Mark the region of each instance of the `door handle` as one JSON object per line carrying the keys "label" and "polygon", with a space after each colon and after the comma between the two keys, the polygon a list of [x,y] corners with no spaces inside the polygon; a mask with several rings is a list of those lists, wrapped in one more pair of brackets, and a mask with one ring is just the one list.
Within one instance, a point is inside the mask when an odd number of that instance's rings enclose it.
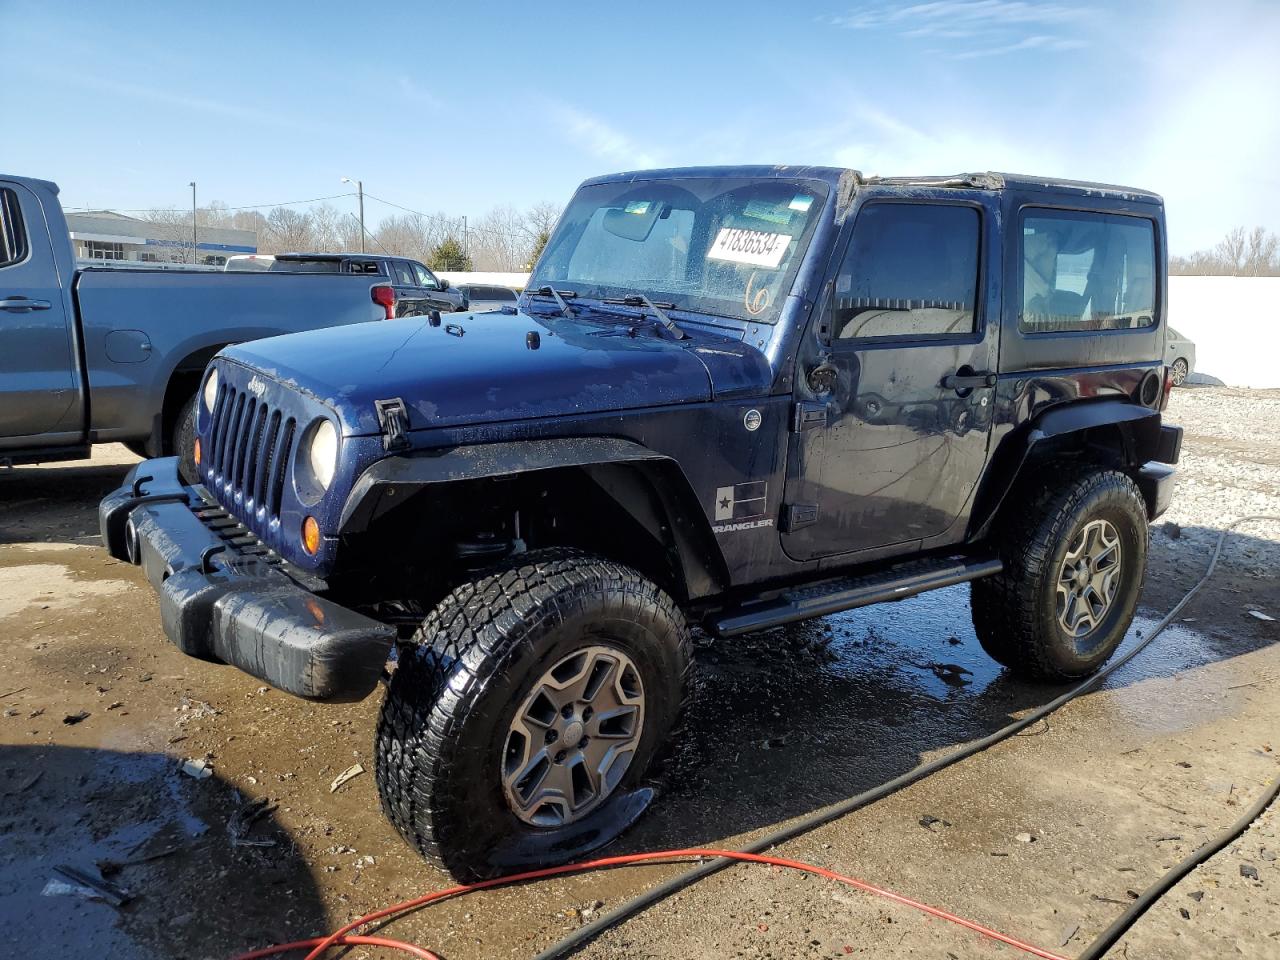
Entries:
{"label": "door handle", "polygon": [[0,300],[0,309],[12,312],[21,312],[50,309],[52,305],[49,300],[38,300],[17,296]]}
{"label": "door handle", "polygon": [[997,375],[990,372],[974,372],[964,373],[959,371],[955,374],[945,376],[940,383],[943,388],[955,390],[970,390],[975,388],[996,386],[997,380]]}

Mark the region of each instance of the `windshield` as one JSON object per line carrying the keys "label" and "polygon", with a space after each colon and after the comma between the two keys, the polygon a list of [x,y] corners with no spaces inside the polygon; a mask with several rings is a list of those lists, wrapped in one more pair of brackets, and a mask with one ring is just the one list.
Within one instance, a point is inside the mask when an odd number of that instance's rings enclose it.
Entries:
{"label": "windshield", "polygon": [[527,287],[533,291],[545,285],[599,299],[641,294],[684,310],[770,323],[775,321],[809,241],[828,190],[822,182],[729,178],[685,178],[590,185],[580,189],[568,206]]}

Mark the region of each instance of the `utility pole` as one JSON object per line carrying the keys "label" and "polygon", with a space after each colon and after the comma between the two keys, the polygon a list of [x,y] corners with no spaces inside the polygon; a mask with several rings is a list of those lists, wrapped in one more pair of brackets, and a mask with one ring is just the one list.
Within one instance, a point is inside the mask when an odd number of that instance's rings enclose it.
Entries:
{"label": "utility pole", "polygon": [[463,214],[462,219],[463,244],[464,266],[465,264],[465,259],[469,254],[468,229],[468,223],[467,216]]}
{"label": "utility pole", "polygon": [[360,253],[366,253],[366,241],[363,198],[363,185],[361,180],[353,180],[348,177],[342,177],[341,182],[346,183],[350,183],[354,182],[357,186],[359,210],[360,238]]}
{"label": "utility pole", "polygon": [[192,205],[193,213],[192,236],[193,240],[192,263],[198,263],[197,211],[196,188],[196,181],[191,181],[189,185],[192,191]]}

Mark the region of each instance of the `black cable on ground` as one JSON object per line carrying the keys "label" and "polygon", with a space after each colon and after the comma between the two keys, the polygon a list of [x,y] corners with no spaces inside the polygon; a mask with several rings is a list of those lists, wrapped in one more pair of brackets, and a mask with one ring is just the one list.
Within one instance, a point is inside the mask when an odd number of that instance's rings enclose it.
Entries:
{"label": "black cable on ground", "polygon": [[[741,849],[743,853],[759,853],[804,834],[877,801],[965,759],[984,751],[1034,724],[1094,687],[1128,663],[1164,631],[1209,579],[1215,570],[1228,533],[1244,523],[1256,521],[1280,521],[1280,516],[1251,516],[1235,520],[1222,530],[1203,575],[1147,636],[1125,654],[1069,691],[1014,722],[946,756],[924,764],[876,787],[823,808],[793,823],[771,832]],[[577,951],[602,933],[687,887],[734,864],[733,860],[720,858],[707,861],[663,882],[580,927],[536,956],[533,960],[557,960]]]}
{"label": "black cable on ground", "polygon": [[1149,888],[1119,917],[1080,954],[1077,960],[1098,960],[1114,945],[1143,914],[1197,866],[1205,862],[1241,836],[1280,794],[1280,777],[1277,777],[1238,821],[1173,867]]}

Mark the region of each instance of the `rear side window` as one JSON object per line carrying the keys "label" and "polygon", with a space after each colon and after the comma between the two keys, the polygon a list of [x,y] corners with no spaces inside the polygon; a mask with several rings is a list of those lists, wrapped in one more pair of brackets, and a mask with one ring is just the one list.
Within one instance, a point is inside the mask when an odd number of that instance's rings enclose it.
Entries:
{"label": "rear side window", "polygon": [[275,259],[269,267],[269,272],[314,273],[338,273],[341,269],[341,261],[332,259],[319,259],[315,260],[297,259]]}
{"label": "rear side window", "polygon": [[429,270],[422,265],[416,262],[411,264],[418,285],[430,289],[439,289],[439,283]]}
{"label": "rear side window", "polygon": [[1024,214],[1022,235],[1020,330],[1026,333],[1044,333],[1149,328],[1155,321],[1155,238],[1153,221],[1137,217],[1069,211],[1036,210]]}
{"label": "rear side window", "polygon": [[393,261],[393,270],[394,282],[398,284],[410,286],[417,286],[418,284],[410,264],[404,261]]}
{"label": "rear side window", "polygon": [[16,264],[26,259],[28,250],[25,230],[15,190],[0,187],[0,268]]}
{"label": "rear side window", "polygon": [[892,337],[921,338],[970,334],[975,328],[975,306],[979,258],[980,214],[975,208],[957,205],[907,203],[870,203],[859,212],[846,256],[837,275],[833,334],[836,339],[859,339]]}

